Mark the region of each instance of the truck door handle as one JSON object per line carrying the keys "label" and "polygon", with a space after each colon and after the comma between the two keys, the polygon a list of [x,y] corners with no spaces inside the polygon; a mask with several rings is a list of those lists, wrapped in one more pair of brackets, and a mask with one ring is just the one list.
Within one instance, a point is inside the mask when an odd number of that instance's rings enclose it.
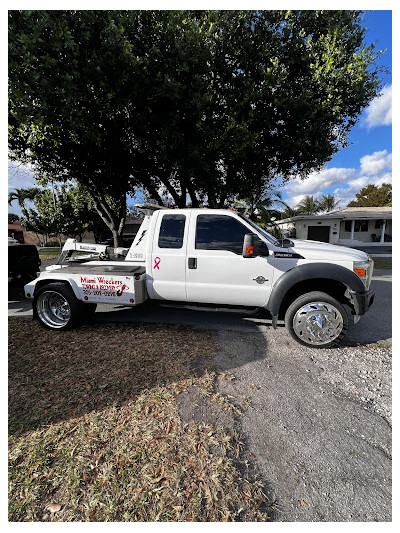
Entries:
{"label": "truck door handle", "polygon": [[188,258],[188,268],[191,269],[197,269],[197,258]]}

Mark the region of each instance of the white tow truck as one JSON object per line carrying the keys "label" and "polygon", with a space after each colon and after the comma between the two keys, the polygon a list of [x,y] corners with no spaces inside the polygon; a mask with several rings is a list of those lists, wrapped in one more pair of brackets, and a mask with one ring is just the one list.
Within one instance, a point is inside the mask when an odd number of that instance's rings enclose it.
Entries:
{"label": "white tow truck", "polygon": [[137,306],[149,298],[192,306],[196,304],[227,308],[259,308],[266,311],[276,329],[278,319],[284,319],[286,326],[293,338],[302,344],[317,348],[329,347],[337,343],[345,336],[349,319],[344,304],[349,307],[356,322],[370,307],[374,298],[374,291],[370,290],[373,262],[366,253],[354,249],[312,241],[276,239],[250,220],[234,210],[210,209],[168,209],[152,204],[137,204],[144,214],[143,222],[130,248],[113,249],[105,245],[80,243],[72,239],[66,241],[57,264],[49,267],[33,281],[25,286],[25,296],[33,299],[34,316],[46,328],[59,331],[75,327],[101,303]]}

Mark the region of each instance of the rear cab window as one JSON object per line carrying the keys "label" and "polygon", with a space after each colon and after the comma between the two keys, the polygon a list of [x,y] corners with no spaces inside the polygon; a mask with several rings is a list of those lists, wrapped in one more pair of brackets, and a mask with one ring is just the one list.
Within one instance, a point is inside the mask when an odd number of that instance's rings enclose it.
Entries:
{"label": "rear cab window", "polygon": [[163,216],[160,226],[158,241],[158,248],[179,249],[183,247],[184,233],[185,228],[186,216],[181,214],[167,214]]}

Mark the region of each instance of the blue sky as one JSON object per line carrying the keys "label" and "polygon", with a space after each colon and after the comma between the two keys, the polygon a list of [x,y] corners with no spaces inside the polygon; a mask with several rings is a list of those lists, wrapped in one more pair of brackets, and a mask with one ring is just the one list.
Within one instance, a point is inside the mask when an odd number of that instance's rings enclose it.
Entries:
{"label": "blue sky", "polygon": [[[388,10],[379,10],[365,13],[365,25],[368,29],[366,36],[367,43],[376,43],[376,49],[388,51],[379,59],[379,64],[385,66],[388,70],[388,74],[382,74],[383,86],[381,97],[372,101],[369,107],[365,109],[359,121],[350,134],[350,146],[337,153],[321,172],[312,174],[306,180],[302,181],[296,179],[285,185],[282,191],[283,197],[289,205],[294,206],[306,195],[313,195],[317,197],[323,194],[333,193],[336,199],[340,201],[340,208],[344,207],[354,198],[356,193],[363,187],[371,183],[379,185],[385,182],[392,183],[392,25],[392,12]],[[9,162],[8,176],[9,180],[9,191],[15,188],[27,188],[34,185],[32,173],[24,167],[18,167]],[[21,214],[15,201],[8,211]]]}

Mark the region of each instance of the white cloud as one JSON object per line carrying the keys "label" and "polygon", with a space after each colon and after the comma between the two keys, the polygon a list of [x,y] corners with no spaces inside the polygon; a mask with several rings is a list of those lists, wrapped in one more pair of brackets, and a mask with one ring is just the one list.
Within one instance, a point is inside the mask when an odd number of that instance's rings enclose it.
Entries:
{"label": "white cloud", "polygon": [[384,174],[377,180],[373,183],[378,187],[385,183],[392,183],[392,173],[390,172],[388,172]]}
{"label": "white cloud", "polygon": [[343,183],[347,183],[351,179],[358,175],[354,168],[326,168],[319,172],[312,173],[309,177],[304,180],[296,179],[288,183],[285,187],[285,191],[288,196],[288,201],[289,205],[294,206],[298,204],[306,195],[311,195],[315,196],[319,194],[324,190],[334,186],[338,186]]}
{"label": "white cloud", "polygon": [[370,184],[373,184],[379,187],[384,183],[392,183],[392,173],[386,173],[378,178],[375,176],[361,176],[353,180],[348,183],[348,187],[344,188],[339,188],[334,190],[333,194],[336,199],[340,201],[339,207],[342,208],[346,207],[348,203],[356,198],[356,194],[363,188]]}
{"label": "white cloud", "polygon": [[312,195],[316,197],[329,193],[333,194],[336,200],[340,202],[339,207],[344,208],[355,196],[361,189],[369,184],[374,184],[379,187],[384,183],[392,183],[392,175],[391,171],[392,159],[392,154],[387,152],[387,150],[379,151],[363,156],[360,160],[360,168],[335,168],[323,169],[321,172],[312,174],[303,181],[296,179],[286,185],[284,189],[287,196],[285,200],[291,207],[295,207],[306,195]]}
{"label": "white cloud", "polygon": [[360,159],[361,169],[361,173],[369,175],[376,175],[381,173],[381,172],[392,168],[392,154],[387,152],[387,149],[382,151],[377,151],[370,155],[365,155]]}
{"label": "white cloud", "polygon": [[29,188],[35,186],[35,181],[31,167],[9,161],[8,162],[8,188],[12,190],[16,188]]}
{"label": "white cloud", "polygon": [[366,116],[364,122],[369,129],[374,127],[392,124],[392,85],[387,86],[383,89],[378,97],[374,98],[366,110]]}

